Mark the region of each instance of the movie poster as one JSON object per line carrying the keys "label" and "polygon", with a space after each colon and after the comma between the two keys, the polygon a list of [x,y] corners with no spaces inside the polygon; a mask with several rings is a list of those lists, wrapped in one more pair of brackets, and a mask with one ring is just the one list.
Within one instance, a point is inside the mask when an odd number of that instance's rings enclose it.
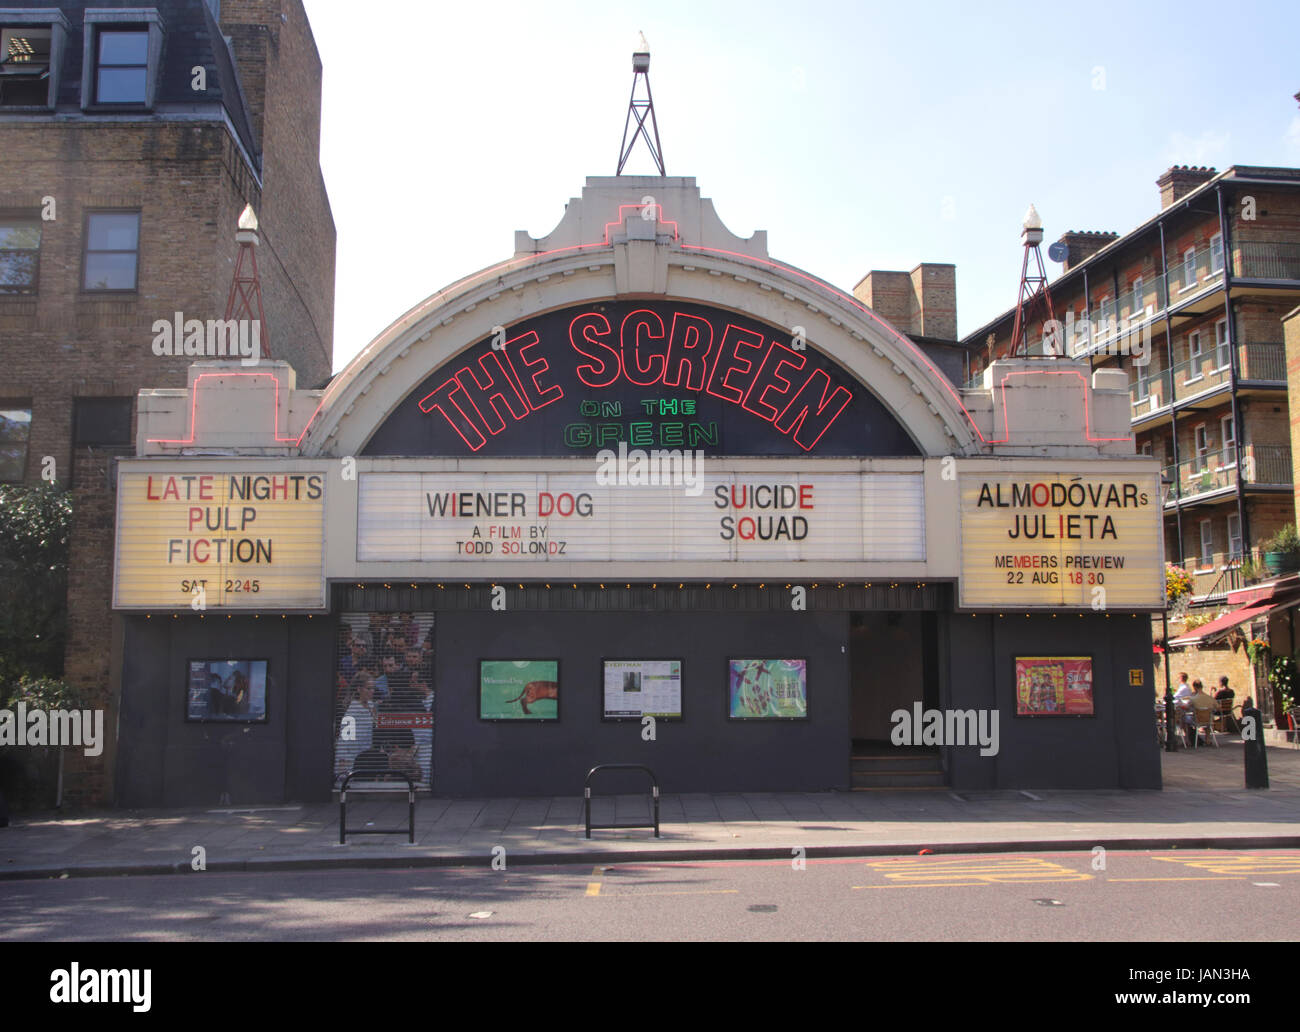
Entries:
{"label": "movie poster", "polygon": [[1017,657],[1015,661],[1016,695],[1017,715],[1090,715],[1094,714],[1092,678],[1092,661],[1090,657]]}
{"label": "movie poster", "polygon": [[559,713],[559,697],[558,660],[482,660],[480,664],[480,718],[487,720],[557,720]]}
{"label": "movie poster", "polygon": [[729,718],[734,719],[803,719],[807,717],[807,696],[806,659],[731,659],[729,663]]}
{"label": "movie poster", "polygon": [[191,660],[188,665],[187,719],[203,721],[262,722],[267,721],[267,660]]}

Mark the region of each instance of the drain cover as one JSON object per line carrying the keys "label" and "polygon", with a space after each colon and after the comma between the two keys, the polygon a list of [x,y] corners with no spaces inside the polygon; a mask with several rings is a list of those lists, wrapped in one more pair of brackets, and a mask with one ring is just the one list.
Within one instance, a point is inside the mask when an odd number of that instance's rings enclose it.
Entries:
{"label": "drain cover", "polygon": [[758,913],[769,913],[776,912],[778,908],[776,905],[766,904],[757,904],[748,906],[747,911]]}

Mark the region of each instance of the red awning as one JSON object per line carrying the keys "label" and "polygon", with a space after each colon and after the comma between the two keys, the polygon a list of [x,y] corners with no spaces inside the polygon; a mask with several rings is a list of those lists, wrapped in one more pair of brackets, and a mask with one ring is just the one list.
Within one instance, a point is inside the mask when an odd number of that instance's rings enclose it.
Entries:
{"label": "red awning", "polygon": [[1192,632],[1169,641],[1169,646],[1173,647],[1199,644],[1220,636],[1240,624],[1265,615],[1275,608],[1276,604],[1261,603],[1246,605],[1195,628]]}

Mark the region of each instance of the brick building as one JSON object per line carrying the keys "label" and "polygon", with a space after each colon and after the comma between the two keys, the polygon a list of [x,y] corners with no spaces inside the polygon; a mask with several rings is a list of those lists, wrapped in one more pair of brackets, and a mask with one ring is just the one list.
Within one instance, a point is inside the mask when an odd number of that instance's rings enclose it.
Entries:
{"label": "brick building", "polygon": [[[1235,166],[1226,171],[1178,166],[1159,176],[1161,213],[1127,234],[1070,231],[1061,237],[1065,271],[1050,285],[1059,334],[1045,338],[1041,319],[1025,331],[1030,354],[1065,353],[1088,360],[1094,368],[1120,368],[1129,375],[1133,430],[1139,452],[1159,457],[1164,470],[1166,558],[1190,572],[1196,605],[1216,605],[1242,584],[1240,565],[1245,558],[1259,558],[1259,543],[1296,518],[1282,317],[1300,301],[1300,169]],[[972,382],[982,382],[984,364],[1011,348],[1014,308],[962,338],[972,361]]]}
{"label": "brick building", "polygon": [[5,436],[0,482],[37,483],[52,457],[57,481],[73,491],[74,521],[69,581],[65,677],[106,707],[110,741],[97,759],[67,750],[63,796],[75,802],[111,801],[121,622],[110,613],[117,458],[133,450],[136,393],[143,386],[185,388],[192,355],[156,355],[155,321],[223,319],[238,250],[234,235],[240,212],[250,204],[261,222],[258,258],[270,355],[291,364],[302,386],[320,386],[331,374],[335,230],[319,162],[321,63],[301,0],[159,0],[147,7],[99,0],[0,8],[0,213],[0,432]]}

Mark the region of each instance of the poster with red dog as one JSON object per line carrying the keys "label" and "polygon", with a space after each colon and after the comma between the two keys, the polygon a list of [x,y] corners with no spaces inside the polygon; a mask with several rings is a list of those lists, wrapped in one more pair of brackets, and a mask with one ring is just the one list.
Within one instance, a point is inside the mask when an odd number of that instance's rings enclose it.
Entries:
{"label": "poster with red dog", "polygon": [[557,720],[559,713],[559,693],[558,660],[480,660],[480,720]]}

